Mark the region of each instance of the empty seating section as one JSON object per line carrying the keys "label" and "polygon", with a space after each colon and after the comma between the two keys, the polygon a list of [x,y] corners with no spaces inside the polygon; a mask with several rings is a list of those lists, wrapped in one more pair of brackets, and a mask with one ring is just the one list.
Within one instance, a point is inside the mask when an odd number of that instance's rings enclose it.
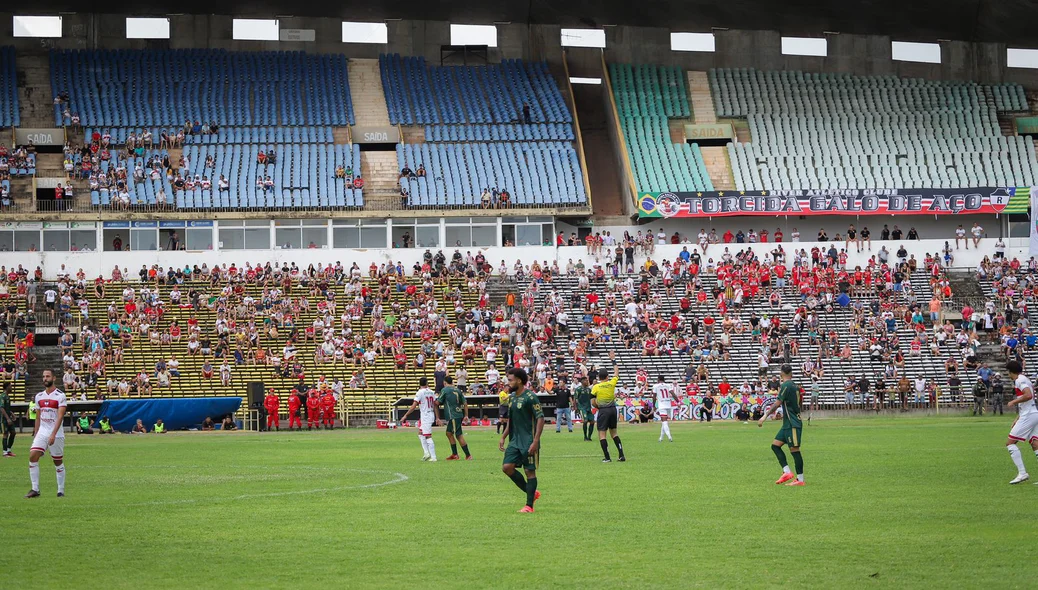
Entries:
{"label": "empty seating section", "polygon": [[380,55],[380,69],[390,120],[394,124],[412,125],[473,123],[477,124],[514,122],[522,120],[524,103],[529,106],[531,123],[572,123],[572,118],[560,91],[545,62],[506,60],[499,64],[479,66],[431,66],[422,57],[402,57],[398,54]]}
{"label": "empty seating section", "polygon": [[20,118],[15,48],[6,46],[0,48],[0,127],[16,127],[20,125]]}
{"label": "empty seating section", "polygon": [[[125,127],[180,126],[186,121],[214,122],[223,126],[266,125],[345,125],[353,123],[353,107],[350,99],[346,57],[341,55],[318,55],[299,52],[232,52],[214,49],[186,49],[182,50],[63,50],[50,52],[52,89],[57,93],[68,92],[70,113],[78,113],[83,126]],[[60,126],[64,123],[61,105],[55,105],[55,123]]]}
{"label": "empty seating section", "polygon": [[698,146],[685,143],[675,144],[670,138],[669,119],[689,119],[690,113],[687,83],[682,69],[642,65],[610,64],[609,71],[615,101],[638,192],[691,191],[714,190]]}
{"label": "empty seating section", "polygon": [[740,190],[757,190],[1027,186],[1034,184],[1036,163],[1033,143],[1028,137],[1003,137],[996,113],[1027,110],[1026,96],[1019,85],[983,86],[970,83],[935,82],[918,79],[804,73],[799,71],[765,72],[748,69],[719,69],[708,72],[718,117],[746,117],[753,142],[728,144],[736,186]]}
{"label": "empty seating section", "polygon": [[[273,144],[273,151],[277,156],[274,164],[261,164],[257,162],[259,151],[269,151],[270,145],[263,143],[248,143],[187,145],[184,150],[188,176],[208,176],[213,185],[211,190],[177,191],[174,204],[180,209],[205,208],[234,209],[279,208],[356,208],[364,206],[361,190],[347,187],[345,178],[335,178],[335,168],[340,165],[355,171],[360,171],[360,151],[358,146],[298,142],[290,144]],[[266,189],[257,185],[257,180],[270,176],[274,188]],[[217,182],[221,175],[229,181],[229,190],[223,191],[218,190]],[[213,156],[215,169],[205,170],[206,156]]]}
{"label": "empty seating section", "polygon": [[555,123],[557,124],[533,124],[529,125],[519,124],[463,125],[430,125],[425,127],[425,141],[440,142],[476,141],[480,142],[499,141],[575,141],[575,136],[572,125]]}
{"label": "empty seating section", "polygon": [[513,206],[569,206],[586,204],[587,198],[577,153],[572,144],[559,142],[426,143],[420,144],[397,144],[398,163],[414,170],[423,164],[427,171],[426,177],[403,179],[409,192],[408,203],[413,206],[479,206],[483,190],[497,188],[510,192]]}
{"label": "empty seating section", "polygon": [[323,126],[304,126],[302,127],[236,127],[221,129],[218,134],[202,135],[190,135],[185,138],[185,145],[200,144],[281,144],[286,143],[295,144],[334,143],[332,127]]}

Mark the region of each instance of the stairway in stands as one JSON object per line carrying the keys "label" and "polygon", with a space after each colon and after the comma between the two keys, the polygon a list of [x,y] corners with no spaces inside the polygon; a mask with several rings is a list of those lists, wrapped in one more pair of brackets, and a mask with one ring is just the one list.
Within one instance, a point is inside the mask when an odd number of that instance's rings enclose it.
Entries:
{"label": "stairway in stands", "polygon": [[716,112],[711,92],[707,73],[703,71],[689,71],[687,75],[689,87],[689,93],[693,117],[696,124],[708,124],[717,122]]}
{"label": "stairway in stands", "polygon": [[400,208],[400,195],[398,181],[400,169],[398,163],[396,151],[380,151],[369,150],[361,152],[361,173],[365,181],[364,192],[366,209],[377,210],[392,210]]}
{"label": "stairway in stands", "polygon": [[53,100],[50,78],[50,70],[49,57],[46,52],[38,53],[28,53],[20,50],[17,55],[16,60],[18,72],[19,98],[21,125],[28,128],[50,128],[54,127]]}
{"label": "stairway in stands", "polygon": [[[689,71],[687,74],[693,119],[696,124],[712,124],[718,122],[707,73],[703,71]],[[726,148],[722,146],[712,146],[708,147],[700,146],[704,162],[715,190],[735,190],[734,178]]]}
{"label": "stairway in stands", "polygon": [[56,344],[51,345],[38,345],[34,347],[33,352],[37,360],[30,365],[29,375],[25,387],[26,402],[38,392],[44,389],[42,377],[43,371],[48,369],[54,372],[57,387],[62,387],[62,356],[60,348]]}
{"label": "stairway in stands", "polygon": [[356,126],[364,127],[379,126],[389,126],[388,110],[380,74],[379,63],[377,59],[350,59],[348,69],[350,90],[354,107]]}

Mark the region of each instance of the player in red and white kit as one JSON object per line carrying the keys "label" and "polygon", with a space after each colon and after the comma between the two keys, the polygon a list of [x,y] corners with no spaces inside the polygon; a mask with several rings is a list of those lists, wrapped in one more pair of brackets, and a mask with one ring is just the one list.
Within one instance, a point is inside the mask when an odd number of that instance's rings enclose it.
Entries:
{"label": "player in red and white kit", "polygon": [[289,412],[289,429],[291,429],[294,423],[300,431],[302,427],[300,415],[300,410],[302,403],[300,396],[300,394],[297,389],[293,389],[289,398],[288,404]]}
{"label": "player in red and white kit", "polygon": [[1038,456],[1038,410],[1035,403],[1034,394],[1034,387],[1030,379],[1022,374],[1022,364],[1017,361],[1008,361],[1005,368],[1014,382],[1014,399],[1007,403],[1007,407],[1017,406],[1019,413],[1007,439],[1007,449],[1018,471],[1017,477],[1010,481],[1010,484],[1018,484],[1028,480],[1029,476],[1025,468],[1017,442],[1029,442],[1037,458]]}
{"label": "player in red and white kit", "polygon": [[306,401],[307,413],[308,418],[307,423],[308,430],[311,430],[315,427],[319,427],[319,422],[321,415],[320,400],[315,389],[310,389],[308,397]]}
{"label": "player in red and white kit", "polygon": [[42,373],[45,389],[35,396],[35,402],[38,407],[30,451],[29,466],[31,489],[25,498],[39,497],[39,460],[45,452],[49,452],[55,465],[57,484],[57,497],[64,497],[65,481],[65,468],[63,462],[63,455],[65,440],[62,424],[67,408],[66,395],[55,387],[55,379],[52,370],[46,370]]}
{"label": "player in red and white kit", "polygon": [[416,393],[412,404],[399,421],[404,422],[415,408],[420,408],[419,438],[423,448],[423,461],[437,461],[434,441],[432,437],[432,427],[440,422],[438,407],[435,393],[428,386],[428,377],[421,377],[419,383],[420,388]]}
{"label": "player in red and white kit", "polygon": [[274,393],[274,389],[270,388],[264,402],[264,406],[268,414],[267,417],[267,430],[269,431],[272,426],[277,430],[279,430],[280,415],[280,398]]}
{"label": "player in red and white kit", "polygon": [[661,422],[661,430],[659,440],[661,443],[665,435],[673,443],[673,439],[670,430],[669,422],[673,409],[673,405],[679,402],[675,392],[674,387],[666,381],[664,376],[660,375],[657,382],[652,388]]}

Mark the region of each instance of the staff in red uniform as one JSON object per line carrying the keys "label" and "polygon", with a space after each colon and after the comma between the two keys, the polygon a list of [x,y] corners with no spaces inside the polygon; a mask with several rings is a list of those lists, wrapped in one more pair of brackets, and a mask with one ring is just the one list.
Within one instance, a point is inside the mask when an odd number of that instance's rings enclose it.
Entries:
{"label": "staff in red uniform", "polygon": [[308,430],[312,430],[313,427],[317,427],[321,415],[320,400],[315,389],[310,389],[306,403],[308,420],[307,421]]}
{"label": "staff in red uniform", "polygon": [[334,429],[334,409],[336,401],[334,395],[330,390],[326,390],[320,401],[322,413],[322,425],[329,429]]}
{"label": "staff in red uniform", "polygon": [[300,398],[300,395],[297,389],[292,389],[292,391],[288,401],[289,413],[289,428],[290,431],[294,423],[300,431],[302,427],[302,424],[299,412],[302,402]]}
{"label": "staff in red uniform", "polygon": [[276,430],[279,430],[279,421],[280,399],[274,392],[274,388],[271,388],[264,400],[264,406],[268,413],[267,420],[267,430],[269,431],[272,425],[273,425]]}

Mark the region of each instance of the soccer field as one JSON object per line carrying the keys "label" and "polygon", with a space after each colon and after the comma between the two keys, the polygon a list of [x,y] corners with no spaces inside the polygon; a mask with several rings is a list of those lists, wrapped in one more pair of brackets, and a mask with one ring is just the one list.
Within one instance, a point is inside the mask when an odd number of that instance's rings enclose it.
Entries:
{"label": "soccer field", "polygon": [[[176,433],[163,436],[67,437],[68,497],[56,499],[53,464],[41,460],[41,499],[22,500],[28,487],[26,434],[16,441],[17,458],[0,460],[0,504],[4,518],[4,546],[0,566],[8,583],[37,588],[98,584],[102,587],[332,586],[405,588],[674,587],[828,586],[845,587],[872,584],[924,587],[1025,587],[1038,573],[1029,547],[1035,538],[1038,486],[1007,484],[1016,473],[1003,446],[1012,417],[991,418],[898,418],[814,420],[803,432],[807,487],[774,486],[780,470],[769,447],[779,422],[761,428],[738,423],[674,424],[675,443],[657,443],[659,425],[621,427],[628,463],[601,464],[600,444],[545,426],[536,514],[517,514],[526,499],[500,471],[501,458],[493,429],[476,429],[467,434],[474,461],[443,462],[450,450],[439,428],[436,440],[440,463],[423,463],[415,431],[368,430],[303,433]],[[1038,477],[1038,461],[1026,450],[1027,468]]]}

